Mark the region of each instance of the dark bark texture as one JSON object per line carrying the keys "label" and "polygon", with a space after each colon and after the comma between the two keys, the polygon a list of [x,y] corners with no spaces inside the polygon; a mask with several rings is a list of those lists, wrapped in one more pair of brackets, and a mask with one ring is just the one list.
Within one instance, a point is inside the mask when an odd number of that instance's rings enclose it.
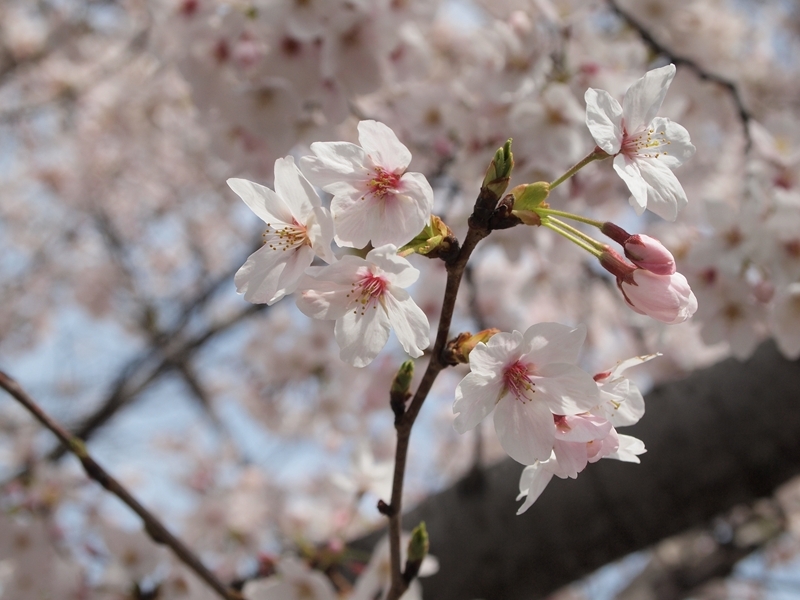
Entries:
{"label": "dark bark texture", "polygon": [[404,528],[408,530],[424,519],[431,538],[431,553],[440,559],[440,573],[422,580],[426,600],[515,599],[539,598],[607,563],[686,529],[707,524],[714,516],[736,505],[767,496],[780,484],[800,472],[800,363],[784,360],[772,344],[766,344],[746,363],[728,360],[678,381],[657,387],[646,396],[647,413],[639,424],[622,432],[641,438],[648,448],[640,466],[606,459],[590,466],[575,480],[554,479],[529,511],[517,517],[517,485],[522,466],[509,460],[471,475],[449,489],[428,499],[404,517]]}

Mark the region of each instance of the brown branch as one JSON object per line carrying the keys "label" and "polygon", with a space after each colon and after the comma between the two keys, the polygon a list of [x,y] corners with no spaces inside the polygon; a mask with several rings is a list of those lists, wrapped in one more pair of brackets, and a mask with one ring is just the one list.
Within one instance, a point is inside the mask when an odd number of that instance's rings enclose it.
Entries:
{"label": "brown branch", "polygon": [[643,23],[639,21],[628,12],[620,7],[617,0],[608,0],[608,4],[613,12],[635,30],[642,40],[646,44],[655,52],[667,57],[673,64],[686,66],[695,72],[700,79],[718,84],[729,91],[732,98],[742,125],[746,143],[745,152],[750,149],[752,142],[748,123],[754,118],[745,105],[738,88],[735,82],[707,70],[691,58],[677,54],[656,39]]}
{"label": "brown branch", "polygon": [[410,436],[413,425],[438,375],[448,364],[443,356],[448,338],[458,292],[468,261],[477,244],[489,234],[498,218],[498,195],[486,188],[482,188],[469,221],[469,229],[458,254],[446,261],[447,277],[442,309],[435,341],[426,371],[406,411],[396,419],[397,440],[391,501],[388,506],[383,503],[378,509],[389,518],[390,561],[391,567],[391,586],[386,600],[398,600],[407,589],[411,580],[401,570],[400,546],[403,484]]}
{"label": "brown branch", "polygon": [[135,512],[143,521],[145,530],[155,542],[169,546],[177,557],[192,570],[222,597],[226,600],[243,600],[243,596],[237,591],[229,588],[217,578],[187,546],[164,526],[159,519],[141,505],[138,501],[123,485],[100,466],[89,454],[83,442],[71,434],[62,426],[48,415],[22,388],[19,384],[5,373],[0,370],[0,386],[25,407],[37,420],[54,434],[81,462],[87,475],[121,500]]}

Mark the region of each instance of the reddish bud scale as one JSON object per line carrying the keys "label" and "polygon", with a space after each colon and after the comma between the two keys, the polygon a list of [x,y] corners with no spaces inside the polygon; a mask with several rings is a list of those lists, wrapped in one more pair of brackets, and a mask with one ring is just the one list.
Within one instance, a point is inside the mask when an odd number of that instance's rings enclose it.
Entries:
{"label": "reddish bud scale", "polygon": [[629,233],[617,225],[611,222],[604,222],[601,228],[602,233],[623,247],[631,236]]}
{"label": "reddish bud scale", "polygon": [[599,258],[601,266],[617,278],[618,284],[621,280],[629,283],[633,283],[632,274],[638,268],[629,263],[620,255],[610,247],[606,247]]}

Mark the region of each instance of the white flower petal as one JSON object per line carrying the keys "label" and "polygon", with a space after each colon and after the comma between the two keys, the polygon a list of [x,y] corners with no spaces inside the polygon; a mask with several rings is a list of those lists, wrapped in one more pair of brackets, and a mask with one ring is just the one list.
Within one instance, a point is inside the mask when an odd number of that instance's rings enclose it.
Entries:
{"label": "white flower petal", "polygon": [[407,147],[401,143],[394,132],[383,123],[371,120],[365,120],[358,123],[359,141],[361,145],[376,166],[381,166],[386,172],[399,174],[405,171],[411,160],[411,154]]}
{"label": "white flower petal", "polygon": [[623,138],[622,121],[623,110],[619,103],[607,91],[590,88],[585,92],[586,110],[586,123],[597,145],[607,153],[613,155],[619,152]]}
{"label": "white flower petal", "polygon": [[611,458],[626,462],[640,463],[638,456],[646,452],[644,443],[635,437],[619,434],[619,447],[617,451],[607,455],[606,458]]}
{"label": "white flower petal", "polygon": [[426,225],[433,208],[434,198],[432,187],[424,174],[415,172],[407,172],[401,178],[398,187],[400,192],[408,196],[414,200],[417,205],[420,212],[424,214],[424,220]]}
{"label": "white flower petal", "polygon": [[274,170],[275,176],[275,191],[279,197],[283,199],[299,223],[304,224],[312,217],[314,207],[320,207],[320,200],[314,188],[301,173],[295,164],[292,156],[276,159]]}
{"label": "white flower petal", "polygon": [[370,202],[360,197],[344,196],[335,196],[332,202],[331,207],[336,235],[335,239],[338,245],[346,247],[363,248],[370,242],[370,229],[372,214]]}
{"label": "white flower petal", "polygon": [[519,500],[525,497],[525,502],[518,508],[517,515],[521,514],[527,511],[538,498],[551,480],[553,476],[552,472],[545,470],[540,462],[534,464],[526,467],[523,471],[520,481],[520,493],[516,500]]}
{"label": "white flower petal", "polygon": [[[348,296],[350,288],[329,280],[306,277],[297,285],[302,291],[296,298],[296,303],[299,310],[309,317],[319,319],[338,319],[348,311],[351,301]],[[339,264],[323,268],[323,271]]]}
{"label": "white flower petal", "polygon": [[556,323],[539,323],[528,328],[524,334],[523,349],[524,358],[538,365],[553,363],[576,363],[582,346],[585,340],[587,331],[584,325],[574,328]]}
{"label": "white flower petal", "polygon": [[647,209],[668,221],[674,221],[679,211],[689,203],[686,194],[674,173],[662,162],[658,159],[643,159],[637,161],[640,173],[647,186]]}
{"label": "white flower petal", "polygon": [[388,275],[389,281],[394,285],[401,288],[405,288],[416,282],[420,274],[419,270],[413,267],[407,259],[398,255],[396,246],[392,244],[388,244],[375,248],[367,254],[366,260],[372,262]]}
{"label": "white flower petal", "polygon": [[331,247],[334,235],[333,221],[329,211],[323,207],[314,207],[313,214],[306,223],[307,234],[316,255],[329,264],[336,262],[336,258]]}
{"label": "white flower petal", "polygon": [[545,460],[550,456],[555,438],[555,427],[552,414],[544,401],[540,402],[535,399],[529,402],[523,402],[519,400],[512,394],[506,394],[498,403],[495,409],[494,420],[495,429],[501,445],[509,456],[520,463],[529,465],[539,460]]}
{"label": "white flower petal", "polygon": [[581,415],[568,416],[556,427],[556,435],[557,439],[563,442],[576,443],[584,443],[596,440],[601,440],[609,434],[612,428],[611,423],[604,418],[589,414],[579,414]]}
{"label": "white flower petal", "polygon": [[646,128],[653,121],[663,102],[670,84],[675,75],[676,69],[674,63],[660,68],[649,71],[627,89],[623,102],[624,125],[629,135]]}
{"label": "white flower petal", "polygon": [[233,178],[226,180],[229,186],[259,218],[273,226],[278,225],[293,224],[293,215],[287,204],[271,189],[251,181],[237,178]]}
{"label": "white flower petal", "polygon": [[554,445],[554,452],[557,458],[557,463],[558,468],[556,474],[563,478],[577,478],[577,475],[588,465],[588,456],[586,443],[561,442],[557,439]]}
{"label": "white flower petal", "polygon": [[453,410],[456,415],[453,425],[455,430],[461,434],[476,427],[495,407],[503,390],[503,384],[500,379],[492,380],[475,373],[470,373],[461,380],[456,389]]}
{"label": "white flower petal", "polygon": [[599,392],[595,381],[590,375],[575,365],[562,363],[547,364],[539,368],[536,373],[539,377],[534,377],[535,389],[534,397],[546,402],[552,412],[561,415],[572,415],[587,412],[597,405],[599,398]]}
{"label": "white flower petal", "polygon": [[340,357],[343,361],[356,367],[363,367],[371,363],[387,342],[391,328],[389,319],[385,310],[377,303],[373,302],[364,308],[359,303],[336,320],[334,331],[336,341],[340,347]]}
{"label": "white flower petal", "polygon": [[414,358],[421,356],[430,343],[430,325],[425,314],[415,303],[406,290],[394,287],[383,296],[389,320],[396,335],[405,352]]}
{"label": "white flower petal", "polygon": [[347,142],[313,142],[310,148],[315,156],[305,156],[300,159],[300,167],[303,173],[311,183],[330,192],[329,186],[345,182],[349,182],[354,185],[369,176],[369,171],[364,165],[366,154],[364,150],[357,145]]}
{"label": "white flower petal", "polygon": [[405,194],[388,195],[383,199],[368,200],[369,206],[368,222],[370,229],[367,233],[372,241],[373,245],[393,244],[397,246],[402,246],[410,241],[424,229],[430,219],[430,210],[424,210],[419,204],[417,199]]}
{"label": "white flower petal", "polygon": [[[479,342],[469,355],[470,372],[480,374],[486,377],[496,377],[502,370],[505,365],[509,360],[509,354],[503,350],[503,346],[489,346],[483,342]],[[495,335],[492,339],[499,336],[509,338],[513,334],[502,332]],[[511,351],[519,347],[519,339],[516,344]],[[520,332],[514,332],[518,334],[521,340]]]}
{"label": "white flower petal", "polygon": [[633,161],[623,154],[619,154],[614,158],[613,165],[614,169],[627,185],[631,193],[630,203],[633,207],[637,215],[641,215],[647,207],[648,188],[640,172],[638,161]]}
{"label": "white flower petal", "polygon": [[278,292],[281,297],[294,292],[305,273],[305,269],[310,266],[314,258],[315,254],[312,248],[306,244],[294,250],[283,253],[288,255],[285,261],[285,265],[281,272],[277,282]]}
{"label": "white flower petal", "polygon": [[677,168],[686,162],[695,154],[696,150],[695,146],[690,142],[690,136],[687,130],[681,125],[667,118],[657,117],[653,119],[650,128],[657,132],[663,132],[663,137],[670,144],[663,144],[658,148],[664,150],[658,158],[663,164],[671,169]]}
{"label": "white flower petal", "polygon": [[285,293],[279,293],[279,280],[287,259],[287,254],[264,245],[257,251],[249,256],[246,262],[237,272],[234,277],[234,282],[238,293],[244,294],[244,299],[249,302],[273,304],[283,297]]}
{"label": "white flower petal", "polygon": [[620,378],[603,384],[600,390],[600,396],[603,414],[616,428],[633,425],[639,421],[645,412],[644,398],[638,388],[629,380],[625,378]]}
{"label": "white flower petal", "polygon": [[618,361],[614,367],[608,372],[611,379],[622,377],[622,374],[627,370],[661,356],[660,352],[647,355],[642,355]]}

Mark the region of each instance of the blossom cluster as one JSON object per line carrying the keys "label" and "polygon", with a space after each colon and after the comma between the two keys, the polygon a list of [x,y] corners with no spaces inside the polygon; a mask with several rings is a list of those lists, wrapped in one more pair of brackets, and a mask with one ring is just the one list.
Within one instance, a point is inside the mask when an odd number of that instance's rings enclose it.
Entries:
{"label": "blossom cluster", "polygon": [[576,365],[587,330],[583,327],[573,328],[555,323],[541,323],[530,327],[525,332],[497,333],[487,343],[479,342],[469,355],[470,372],[458,385],[453,409],[456,414],[454,427],[460,434],[474,428],[491,413],[500,443],[511,458],[526,465],[520,483],[520,498],[527,498],[518,513],[526,511],[539,496],[553,475],[575,478],[587,465],[603,458],[613,458],[630,462],[639,462],[638,455],[645,451],[641,440],[616,433],[616,427],[635,424],[644,413],[644,401],[637,387],[621,374],[628,368],[651,359],[652,355],[622,362],[609,371],[599,373],[593,377]]}
{"label": "blossom cluster", "polygon": [[[358,125],[360,146],[346,142],[316,142],[310,147],[314,155],[301,158],[302,173],[290,156],[275,162],[275,191],[244,179],[228,179],[228,184],[267,226],[263,246],[250,257],[234,278],[238,290],[250,302],[273,304],[289,293],[298,292],[297,307],[305,314],[316,319],[335,320],[335,337],[341,349],[340,359],[359,368],[370,364],[387,342],[392,328],[404,350],[412,357],[419,357],[429,343],[430,328],[427,317],[405,290],[418,279],[419,271],[397,253],[398,246],[410,241],[429,221],[433,202],[433,190],[424,175],[406,171],[412,156],[389,128],[375,121],[363,121]],[[330,246],[333,238],[341,247],[360,248],[372,243],[375,247],[364,256],[344,255],[338,261]],[[333,195],[330,211],[323,207],[311,182]],[[325,267],[311,266],[316,257],[328,263]]]}

